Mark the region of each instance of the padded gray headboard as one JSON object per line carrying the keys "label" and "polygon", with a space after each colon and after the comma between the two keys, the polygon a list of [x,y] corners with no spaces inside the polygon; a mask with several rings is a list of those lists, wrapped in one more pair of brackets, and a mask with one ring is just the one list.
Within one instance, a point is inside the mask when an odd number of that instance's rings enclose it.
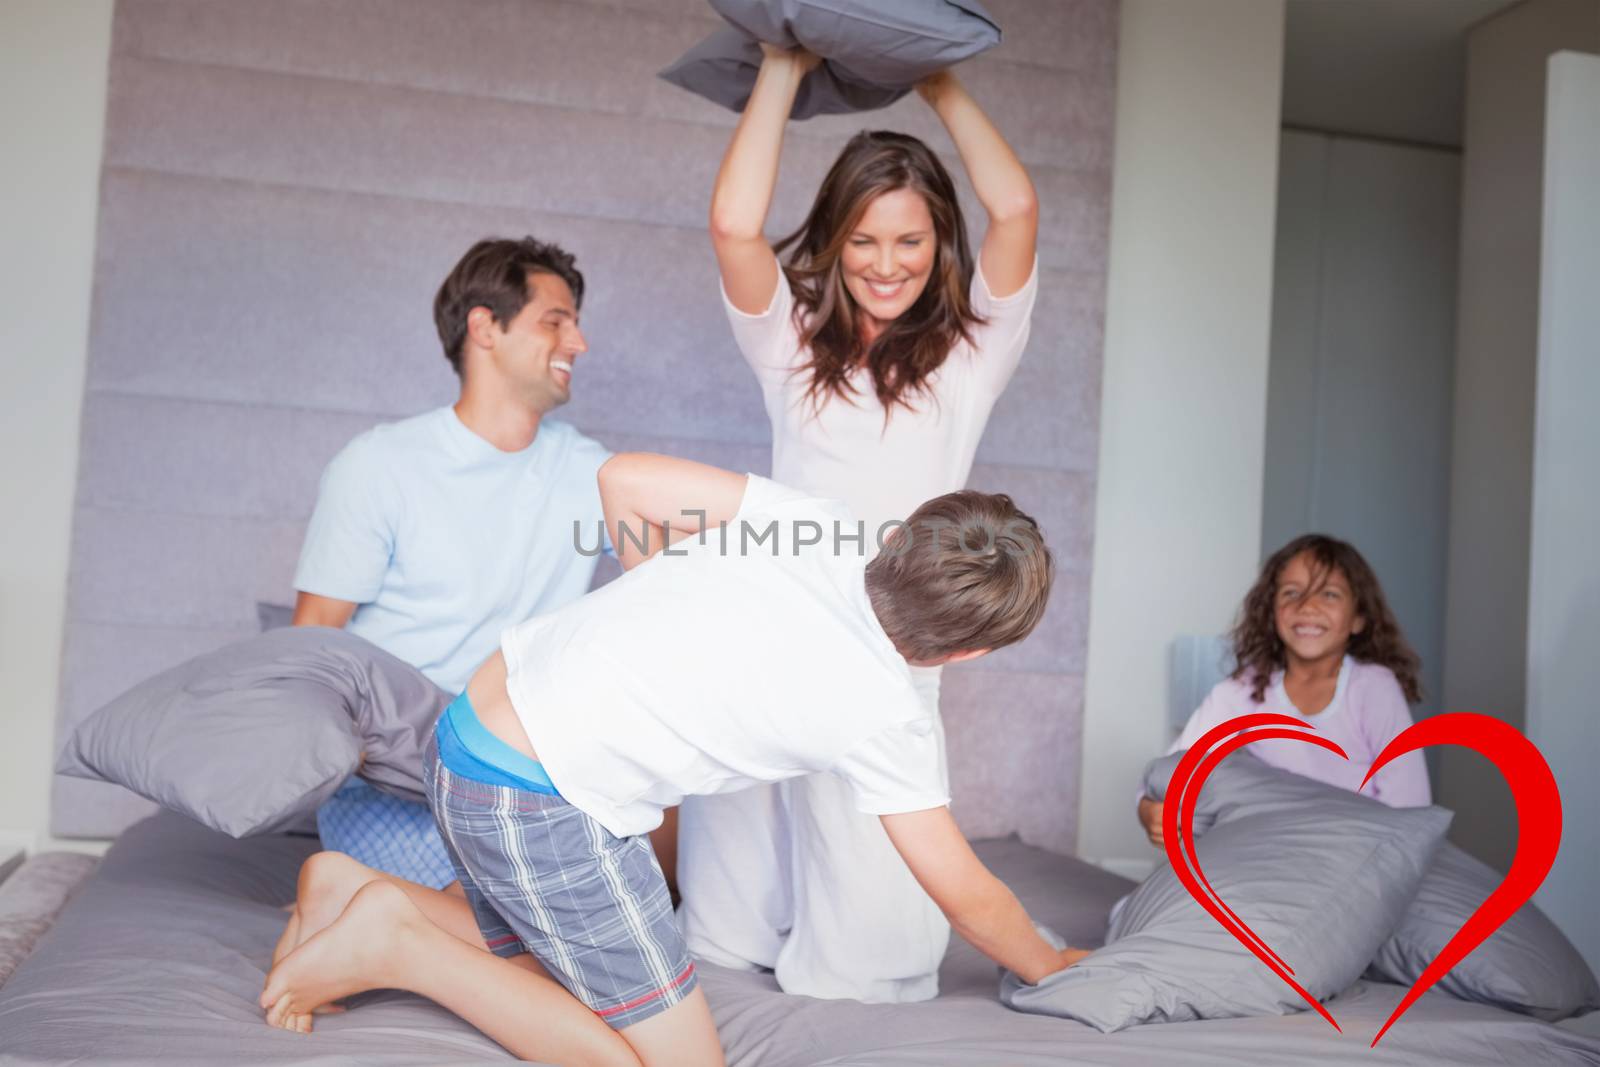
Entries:
{"label": "padded gray headboard", "polygon": [[[742,469],[767,470],[769,432],[756,385],[735,350],[720,308],[705,223],[710,185],[735,117],[657,80],[653,74],[719,23],[701,0],[119,0],[115,21],[91,331],[58,734],[139,678],[257,629],[257,601],[289,602],[292,570],[322,467],[346,440],[369,425],[450,401],[455,385],[432,330],[432,292],[470,242],[486,234],[537,234],[573,249],[590,283],[583,319],[591,347],[563,416],[615,448],[649,447]],[[1043,522],[1061,565],[1057,594],[1041,631],[1027,643],[947,674],[944,703],[958,816],[972,835],[1010,833],[1065,851],[1074,846],[1108,231],[1116,0],[987,0],[1005,28],[1005,43],[961,72],[1029,166],[1041,195],[1043,282],[1030,349],[981,446],[972,484],[1011,493]],[[795,226],[842,141],[861,126],[893,126],[926,137],[959,173],[951,142],[914,95],[883,113],[809,121],[789,134],[773,232]],[[58,835],[112,836],[151,809],[115,787],[57,778],[51,827]]]}

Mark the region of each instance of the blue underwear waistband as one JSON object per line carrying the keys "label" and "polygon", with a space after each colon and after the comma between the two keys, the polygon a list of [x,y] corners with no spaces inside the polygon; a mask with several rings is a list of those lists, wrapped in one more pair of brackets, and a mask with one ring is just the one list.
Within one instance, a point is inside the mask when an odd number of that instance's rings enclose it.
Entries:
{"label": "blue underwear waistband", "polygon": [[555,796],[559,794],[541,763],[518,751],[491,733],[479,720],[467,695],[464,691],[447,708],[440,718],[436,730],[439,759],[454,774],[474,781]]}

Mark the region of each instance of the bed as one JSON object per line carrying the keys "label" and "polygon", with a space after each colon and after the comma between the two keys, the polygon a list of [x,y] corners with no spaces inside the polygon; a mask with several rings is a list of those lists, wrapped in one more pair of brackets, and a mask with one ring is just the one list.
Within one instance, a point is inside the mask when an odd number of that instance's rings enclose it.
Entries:
{"label": "bed", "polygon": [[[505,1061],[508,1054],[445,1011],[420,998],[393,992],[367,994],[346,1014],[322,1018],[309,1037],[267,1028],[255,1004],[300,861],[318,846],[313,837],[278,834],[236,840],[164,811],[124,832],[36,949],[0,991],[0,1058],[7,1062],[427,1064]],[[1518,1015],[1430,993],[1371,1051],[1367,1044],[1404,992],[1399,986],[1359,981],[1335,1001],[1343,1035],[1313,1014],[1144,1026],[1108,1035],[1071,1021],[1013,1013],[996,1002],[996,970],[970,947],[957,941],[943,963],[940,998],[920,1005],[885,1006],[787,996],[769,977],[704,966],[701,975],[732,1065],[739,1067],[870,1067],[900,1065],[1217,1064],[1600,1064],[1600,1040]],[[1012,885],[1035,916],[1081,944],[1099,944],[1110,906],[1132,883],[1083,862],[1033,848],[1013,838],[980,843],[981,857]]]}

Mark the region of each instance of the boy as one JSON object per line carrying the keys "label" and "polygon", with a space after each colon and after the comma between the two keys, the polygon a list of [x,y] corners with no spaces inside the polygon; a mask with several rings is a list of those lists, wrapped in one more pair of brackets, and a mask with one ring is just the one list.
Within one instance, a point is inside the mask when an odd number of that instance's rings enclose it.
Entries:
{"label": "boy", "polygon": [[[950,816],[934,727],[907,668],[969,659],[1027,636],[1045,610],[1053,566],[1035,523],[1003,497],[965,491],[930,500],[893,532],[870,564],[863,530],[841,506],[749,476],[659,456],[624,453],[609,460],[598,475],[605,520],[627,575],[572,604],[514,627],[439,722],[426,778],[435,813],[478,921],[483,940],[470,950],[387,881],[361,888],[336,920],[273,968],[260,1002],[281,1026],[333,999],[381,985],[408,989],[440,1001],[521,1057],[654,1064],[721,1064],[721,1047],[646,837],[682,796],[723,792],[826,770],[850,782],[861,810],[876,815],[919,882],[962,935],[1031,983],[1083,956],[1045,943],[1015,898],[976,858]],[[559,1010],[548,979],[483,953],[532,955],[626,1043],[561,1032],[541,1006]]]}

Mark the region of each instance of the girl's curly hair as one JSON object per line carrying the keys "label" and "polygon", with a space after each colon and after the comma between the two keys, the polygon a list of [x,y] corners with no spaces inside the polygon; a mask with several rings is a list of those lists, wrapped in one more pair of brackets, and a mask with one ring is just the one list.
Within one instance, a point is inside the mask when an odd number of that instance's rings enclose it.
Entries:
{"label": "girl's curly hair", "polygon": [[1313,585],[1306,595],[1321,588],[1333,571],[1342,574],[1353,592],[1356,615],[1365,620],[1365,628],[1351,636],[1346,653],[1359,660],[1384,666],[1394,674],[1410,704],[1418,703],[1422,696],[1418,675],[1421,661],[1404,636],[1386,600],[1374,571],[1353,545],[1322,534],[1306,534],[1291,541],[1266,560],[1253,587],[1249,590],[1231,634],[1237,665],[1232,677],[1250,681],[1253,701],[1262,703],[1273,672],[1286,666],[1285,648],[1276,627],[1276,593],[1282,571],[1295,557],[1308,554]]}

